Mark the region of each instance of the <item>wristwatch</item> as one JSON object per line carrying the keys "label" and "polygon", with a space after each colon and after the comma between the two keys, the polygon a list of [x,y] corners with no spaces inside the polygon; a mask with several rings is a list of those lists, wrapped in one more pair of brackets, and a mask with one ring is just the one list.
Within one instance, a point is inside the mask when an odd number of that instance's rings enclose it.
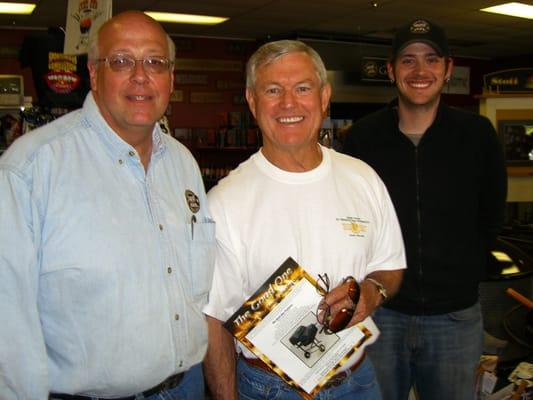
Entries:
{"label": "wristwatch", "polygon": [[383,298],[383,301],[386,301],[388,297],[387,291],[385,287],[378,281],[372,278],[371,278],[368,277],[363,280],[373,283],[376,287],[379,293]]}

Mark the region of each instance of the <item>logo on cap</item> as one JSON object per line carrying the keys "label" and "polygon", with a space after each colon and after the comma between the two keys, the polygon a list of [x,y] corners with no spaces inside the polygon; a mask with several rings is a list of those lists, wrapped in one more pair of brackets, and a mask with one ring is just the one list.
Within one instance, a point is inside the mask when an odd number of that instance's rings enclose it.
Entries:
{"label": "logo on cap", "polygon": [[430,26],[428,22],[424,20],[416,20],[411,24],[410,28],[410,32],[416,34],[427,34],[430,30]]}

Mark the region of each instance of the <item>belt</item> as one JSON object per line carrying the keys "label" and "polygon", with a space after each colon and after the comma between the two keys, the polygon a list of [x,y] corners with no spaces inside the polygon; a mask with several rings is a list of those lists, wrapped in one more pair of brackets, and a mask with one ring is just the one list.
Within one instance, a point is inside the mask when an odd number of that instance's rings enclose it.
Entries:
{"label": "belt", "polygon": [[[366,355],[366,350],[359,359],[348,369],[340,372],[331,377],[325,384],[321,389],[326,389],[331,387],[338,386],[352,373],[359,367],[364,360]],[[247,358],[241,355],[240,358],[250,365],[268,372],[273,373],[272,369],[259,358]]]}
{"label": "belt", "polygon": [[327,389],[327,388],[339,386],[344,380],[350,376],[350,374],[357,370],[364,360],[366,356],[366,351],[364,351],[361,357],[348,369],[340,372],[331,377],[325,384],[322,389]]}
{"label": "belt", "polygon": [[[183,372],[171,376],[156,386],[141,393],[142,397],[146,397],[154,395],[164,390],[169,390],[177,387],[183,378],[184,374]],[[75,395],[56,393],[51,393],[49,399],[50,400],[90,400],[96,398],[92,396]],[[139,397],[139,393],[138,395],[116,398],[108,399],[111,400],[134,400]],[[105,400],[105,398],[97,398],[95,399]]]}

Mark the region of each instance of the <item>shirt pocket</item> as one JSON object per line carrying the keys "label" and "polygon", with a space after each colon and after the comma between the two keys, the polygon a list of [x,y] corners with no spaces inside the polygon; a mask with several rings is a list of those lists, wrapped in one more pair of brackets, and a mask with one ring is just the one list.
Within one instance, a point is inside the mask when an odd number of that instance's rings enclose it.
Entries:
{"label": "shirt pocket", "polygon": [[207,295],[211,287],[214,268],[215,256],[215,222],[211,220],[193,223],[188,230],[189,234],[190,247],[189,258],[191,290],[195,300],[201,300],[205,303],[207,300]]}

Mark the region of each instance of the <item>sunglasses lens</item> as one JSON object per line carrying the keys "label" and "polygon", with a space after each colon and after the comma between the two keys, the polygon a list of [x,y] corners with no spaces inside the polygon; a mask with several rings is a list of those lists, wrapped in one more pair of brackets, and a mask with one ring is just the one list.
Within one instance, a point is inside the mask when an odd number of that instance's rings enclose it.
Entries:
{"label": "sunglasses lens", "polygon": [[328,326],[329,330],[334,333],[338,332],[342,330],[347,326],[351,319],[354,313],[354,309],[349,309],[343,308],[336,314],[330,320]]}
{"label": "sunglasses lens", "polygon": [[358,303],[360,295],[360,287],[357,281],[351,279],[350,284],[350,285],[348,289],[348,295],[355,305]]}

